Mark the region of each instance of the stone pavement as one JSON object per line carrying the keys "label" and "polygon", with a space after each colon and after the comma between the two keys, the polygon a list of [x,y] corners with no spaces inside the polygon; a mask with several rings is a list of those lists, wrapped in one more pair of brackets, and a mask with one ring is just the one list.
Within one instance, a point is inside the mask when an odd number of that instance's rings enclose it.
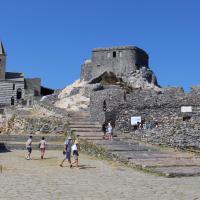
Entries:
{"label": "stone pavement", "polygon": [[47,158],[43,160],[39,160],[39,151],[33,151],[33,159],[29,161],[24,159],[24,155],[25,151],[13,151],[15,152],[1,153],[0,156],[0,163],[4,166],[3,171],[0,175],[0,199],[5,200],[15,199],[16,200],[28,199],[53,200],[65,199],[70,200],[111,200],[127,200],[125,199],[141,200],[200,200],[200,191],[199,189],[200,177],[167,178],[144,173],[112,162],[97,160],[91,157],[84,155],[80,155],[80,159],[81,169],[78,170],[74,168],[71,169],[67,167],[62,168],[58,166],[60,161],[62,158],[62,151],[47,151]]}

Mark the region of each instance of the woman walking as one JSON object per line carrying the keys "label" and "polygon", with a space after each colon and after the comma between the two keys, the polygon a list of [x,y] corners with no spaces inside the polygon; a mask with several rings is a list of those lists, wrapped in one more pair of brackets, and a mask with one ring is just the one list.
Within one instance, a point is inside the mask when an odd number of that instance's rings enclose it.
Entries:
{"label": "woman walking", "polygon": [[42,139],[39,144],[39,146],[41,153],[41,159],[45,158],[44,157],[45,152],[47,143],[46,142],[44,137],[42,137]]}
{"label": "woman walking", "polygon": [[113,129],[111,123],[112,122],[109,122],[107,128],[108,133],[109,137],[109,140],[113,140]]}

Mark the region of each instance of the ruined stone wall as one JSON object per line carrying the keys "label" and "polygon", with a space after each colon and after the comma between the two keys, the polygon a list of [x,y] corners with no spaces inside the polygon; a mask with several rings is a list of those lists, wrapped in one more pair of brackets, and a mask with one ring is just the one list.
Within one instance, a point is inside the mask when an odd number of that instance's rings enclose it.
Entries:
{"label": "ruined stone wall", "polygon": [[116,116],[115,109],[116,108],[117,108],[119,104],[124,102],[124,91],[119,88],[120,87],[114,86],[110,86],[109,88],[97,91],[93,91],[90,95],[90,106],[91,120],[94,121],[98,121],[101,123],[102,123],[106,120],[106,116],[110,115],[110,113],[112,113],[112,117]]}
{"label": "ruined stone wall", "polygon": [[[179,121],[183,121],[183,116],[192,116],[192,120],[198,120],[200,117],[200,90],[198,87],[194,87],[190,93],[186,93],[180,88],[165,88],[161,91],[147,90],[143,90],[137,89],[127,94],[121,89],[115,90],[111,89],[106,89],[101,91],[95,92],[91,95],[91,103],[90,107],[92,119],[97,120],[102,123],[105,116],[112,112],[115,116],[116,125],[116,129],[121,130],[130,130],[130,122],[131,116],[140,116],[147,121],[157,121],[160,125],[165,126],[165,124],[173,124]],[[192,106],[192,113],[181,113],[181,106]],[[102,112],[104,100],[107,104],[106,111]],[[114,90],[115,96],[113,93]]]}

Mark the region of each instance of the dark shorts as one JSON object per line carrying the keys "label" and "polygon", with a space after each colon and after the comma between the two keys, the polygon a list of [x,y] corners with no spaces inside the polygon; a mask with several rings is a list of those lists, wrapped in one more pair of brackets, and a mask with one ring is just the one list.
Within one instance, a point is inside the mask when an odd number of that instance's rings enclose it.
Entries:
{"label": "dark shorts", "polygon": [[70,160],[71,158],[71,152],[66,152],[65,157],[65,159]]}
{"label": "dark shorts", "polygon": [[31,147],[27,147],[27,150],[30,154],[32,152],[32,148]]}
{"label": "dark shorts", "polygon": [[79,157],[78,151],[74,150],[76,151],[73,151],[73,156],[75,160],[78,160],[78,155]]}

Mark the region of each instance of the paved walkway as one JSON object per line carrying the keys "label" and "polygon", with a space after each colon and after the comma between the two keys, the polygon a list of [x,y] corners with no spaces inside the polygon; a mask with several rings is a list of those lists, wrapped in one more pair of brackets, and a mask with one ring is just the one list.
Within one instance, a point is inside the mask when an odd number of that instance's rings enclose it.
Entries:
{"label": "paved walkway", "polygon": [[77,200],[77,199],[84,200],[107,200],[112,199],[117,200],[122,199],[145,200],[196,200],[200,199],[200,188],[199,190],[200,177],[174,178],[169,178],[161,177],[149,174],[119,165],[115,163],[110,163],[106,161],[97,160],[82,154],[80,157],[81,165],[81,169],[71,169],[67,167],[62,168],[58,166],[62,156],[61,151],[47,151],[47,159],[40,160],[38,151],[33,151],[33,160],[28,161],[24,159],[24,151],[15,151],[13,152],[0,154],[0,162],[4,167],[3,172],[0,176],[0,199],[7,200],[12,199],[27,199],[54,200],[58,199]]}

